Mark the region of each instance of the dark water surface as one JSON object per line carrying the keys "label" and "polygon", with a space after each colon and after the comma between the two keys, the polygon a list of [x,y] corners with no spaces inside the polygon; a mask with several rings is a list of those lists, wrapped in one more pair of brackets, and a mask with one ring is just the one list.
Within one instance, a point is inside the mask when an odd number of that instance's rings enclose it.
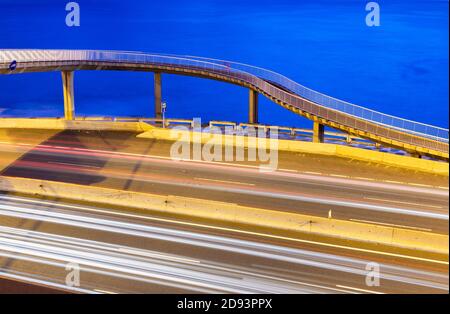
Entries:
{"label": "dark water surface", "polygon": [[[207,1],[79,0],[81,11],[81,27],[68,28],[65,24],[67,0],[0,0],[0,48],[59,48],[127,50],[193,55],[232,60],[272,69],[323,93],[383,112],[448,128],[448,1],[431,0],[417,1],[378,0],[381,8],[381,27],[367,27],[365,23],[365,5],[368,1],[360,0],[312,1],[251,1],[211,0]],[[153,116],[153,79],[150,73],[104,72],[76,72],[76,111],[78,115]],[[163,98],[168,104],[167,116],[181,118],[200,117],[205,120],[215,119],[235,121],[246,121],[248,90],[223,83],[187,77],[164,75],[163,80]],[[63,112],[60,73],[41,73],[0,77],[0,116],[61,116]],[[260,116],[261,122],[283,125],[310,125],[305,120],[263,99]]]}

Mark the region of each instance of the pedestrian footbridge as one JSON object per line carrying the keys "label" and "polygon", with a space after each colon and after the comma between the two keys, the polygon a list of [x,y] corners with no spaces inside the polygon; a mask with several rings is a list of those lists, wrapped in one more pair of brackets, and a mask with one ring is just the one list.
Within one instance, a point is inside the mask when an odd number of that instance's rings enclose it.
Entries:
{"label": "pedestrian footbridge", "polygon": [[74,87],[73,74],[79,70],[117,70],[153,72],[155,77],[154,92],[156,118],[160,118],[162,110],[161,105],[161,73],[185,75],[222,81],[249,88],[249,123],[258,123],[258,95],[261,94],[288,110],[314,121],[314,141],[322,143],[324,135],[324,125],[352,135],[371,140],[382,145],[401,149],[418,156],[424,155],[445,160],[449,160],[449,130],[385,114],[330,97],[301,85],[276,72],[240,63],[196,57],[154,54],[135,52],[72,50],[0,50],[0,74],[17,74],[29,72],[61,71],[63,80],[65,118],[71,120],[75,118]]}

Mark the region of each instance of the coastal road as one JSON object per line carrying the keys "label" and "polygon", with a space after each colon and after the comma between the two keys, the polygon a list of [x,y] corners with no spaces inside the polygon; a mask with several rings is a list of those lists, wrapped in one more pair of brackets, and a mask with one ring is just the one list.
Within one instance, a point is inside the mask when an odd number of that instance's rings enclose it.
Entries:
{"label": "coastal road", "polygon": [[[197,224],[114,209],[40,200],[0,194],[0,278],[29,282],[72,292],[93,293],[206,292],[249,293],[448,293],[448,263],[405,256],[396,256],[383,252],[359,250],[355,248],[277,238],[261,233],[222,228],[205,224]],[[366,285],[367,274],[377,266],[380,272],[380,285]],[[66,278],[80,269],[79,285],[71,286],[66,285]]]}
{"label": "coastal road", "polygon": [[167,143],[135,138],[119,141],[117,132],[78,134],[64,132],[39,144],[28,144],[25,139],[0,144],[0,157],[11,151],[23,153],[2,170],[1,175],[49,180],[165,195],[175,195],[220,201],[261,208],[301,213],[324,217],[331,214],[333,218],[408,228],[439,233],[448,234],[448,211],[449,207],[448,188],[437,178],[434,185],[399,181],[404,174],[399,172],[398,178],[384,174],[385,180],[375,180],[367,175],[360,177],[362,170],[348,168],[346,172],[338,172],[339,164],[334,167],[327,165],[321,171],[316,164],[331,162],[327,160],[313,160],[303,156],[297,156],[297,164],[309,161],[313,171],[291,167],[285,156],[280,156],[278,171],[260,172],[258,165],[197,161],[173,161],[168,153],[170,147]]}

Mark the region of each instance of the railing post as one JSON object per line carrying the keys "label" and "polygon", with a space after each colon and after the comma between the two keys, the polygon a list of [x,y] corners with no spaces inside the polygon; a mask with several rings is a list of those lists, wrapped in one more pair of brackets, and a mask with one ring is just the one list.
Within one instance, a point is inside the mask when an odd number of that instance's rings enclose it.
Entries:
{"label": "railing post", "polygon": [[324,125],[316,121],[314,121],[313,128],[313,142],[316,143],[323,143],[324,141]]}
{"label": "railing post", "polygon": [[155,114],[155,118],[157,119],[161,119],[162,117],[162,86],[161,73],[159,72],[155,72],[154,75],[154,96]]}
{"label": "railing post", "polygon": [[346,137],[346,142],[349,144],[353,143],[352,142],[352,138],[350,134],[347,134]]}
{"label": "railing post", "polygon": [[64,100],[64,114],[65,120],[74,120],[75,116],[74,90],[74,72],[72,71],[62,71],[63,90]]}
{"label": "railing post", "polygon": [[251,89],[249,89],[249,117],[248,122],[251,124],[257,124],[258,122],[258,93],[255,91]]}

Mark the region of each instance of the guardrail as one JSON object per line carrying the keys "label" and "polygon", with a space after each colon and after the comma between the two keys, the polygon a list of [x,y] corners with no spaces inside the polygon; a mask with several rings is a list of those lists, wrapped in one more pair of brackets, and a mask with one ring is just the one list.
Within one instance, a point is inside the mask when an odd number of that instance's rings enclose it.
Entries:
{"label": "guardrail", "polygon": [[301,96],[306,99],[326,107],[379,124],[395,128],[407,132],[432,138],[440,141],[449,142],[449,129],[439,127],[410,120],[386,114],[360,106],[341,100],[332,97],[310,89],[276,72],[247,64],[216,59],[193,56],[186,56],[172,55],[170,56],[189,58],[211,62],[215,62],[226,67],[230,67],[252,74],[269,82],[274,83],[297,95]]}
{"label": "guardrail", "polygon": [[[127,52],[76,50],[0,50],[0,69],[6,67],[16,60],[20,71],[20,64],[32,63],[32,64],[45,67],[56,63],[61,66],[78,66],[99,63],[106,64],[124,64],[147,65],[166,66],[201,70],[222,75],[245,82],[286,104],[327,120],[385,138],[440,151],[448,152],[448,129],[441,128],[388,115],[333,98],[307,88],[275,72],[239,63],[220,60],[202,58]],[[429,138],[433,141],[425,141]]]}

